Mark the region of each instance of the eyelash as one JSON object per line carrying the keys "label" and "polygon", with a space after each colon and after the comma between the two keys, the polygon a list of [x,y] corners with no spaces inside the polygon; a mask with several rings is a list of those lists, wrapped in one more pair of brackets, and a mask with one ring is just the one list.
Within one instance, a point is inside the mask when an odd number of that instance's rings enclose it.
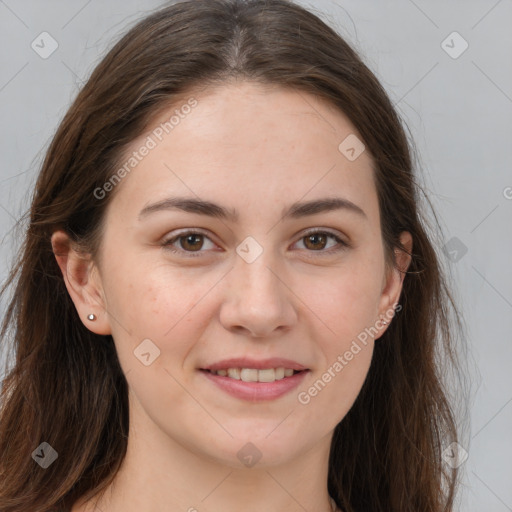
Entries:
{"label": "eyelash", "polygon": [[[329,255],[337,253],[351,246],[333,233],[327,230],[318,229],[314,229],[302,235],[297,241],[300,241],[309,236],[316,234],[324,234],[333,239],[339,244],[335,249],[331,248],[327,250],[320,250],[316,251],[312,250],[307,250],[308,253],[318,253],[318,255],[308,255],[308,257],[315,257],[327,254]],[[204,251],[188,251],[181,249],[177,249],[171,245],[180,239],[192,234],[202,235],[209,239],[208,235],[199,229],[182,232],[163,242],[162,245],[166,250],[176,254],[186,254],[186,257],[199,257]]]}

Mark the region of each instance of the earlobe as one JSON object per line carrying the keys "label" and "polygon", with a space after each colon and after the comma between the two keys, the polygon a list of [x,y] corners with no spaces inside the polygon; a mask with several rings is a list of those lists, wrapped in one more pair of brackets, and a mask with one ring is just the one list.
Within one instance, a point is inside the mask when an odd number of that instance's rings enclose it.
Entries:
{"label": "earlobe", "polygon": [[65,285],[81,319],[85,326],[94,333],[104,335],[111,334],[111,331],[101,284],[101,279],[94,263],[89,256],[78,251],[67,233],[60,229],[52,234],[51,241],[53,252],[62,274]]}

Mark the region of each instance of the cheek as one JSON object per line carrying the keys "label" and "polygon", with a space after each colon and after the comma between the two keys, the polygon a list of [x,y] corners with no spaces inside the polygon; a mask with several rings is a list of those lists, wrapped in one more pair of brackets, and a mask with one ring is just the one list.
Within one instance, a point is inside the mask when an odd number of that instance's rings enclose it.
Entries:
{"label": "cheek", "polygon": [[348,264],[336,270],[332,269],[324,275],[307,276],[303,275],[295,283],[292,289],[301,291],[297,294],[304,302],[304,307],[310,310],[309,317],[313,311],[327,330],[336,340],[346,340],[356,336],[365,329],[373,325],[378,318],[378,308],[381,292],[382,266],[375,262],[360,260],[353,265]]}
{"label": "cheek", "polygon": [[[109,309],[120,317],[126,317],[130,326],[130,330],[137,329],[141,335],[146,335],[143,331],[147,329],[153,332],[158,332],[160,337],[182,318],[202,297],[207,292],[209,277],[194,276],[186,269],[182,270],[165,262],[156,250],[150,257],[133,255],[131,259],[124,258],[116,263],[112,263],[107,271],[106,285],[109,291]],[[112,257],[112,262],[117,261]]]}
{"label": "cheek", "polygon": [[139,362],[133,358],[133,353],[143,340],[150,339],[160,352],[153,365],[171,369],[182,364],[187,354],[211,320],[212,312],[207,299],[219,278],[209,274],[195,275],[189,270],[180,270],[161,263],[144,268],[140,265],[132,265],[139,270],[128,272],[128,264],[120,265],[112,271],[109,278],[111,325],[120,358],[124,360],[124,367],[128,369]]}
{"label": "cheek", "polygon": [[374,346],[375,324],[378,319],[378,308],[381,295],[381,282],[385,266],[381,260],[371,255],[367,258],[361,258],[345,272],[341,272],[338,279],[329,285],[327,292],[330,297],[328,304],[332,329],[337,335],[324,343],[324,351],[326,358],[326,365],[320,372],[319,378],[305,391],[311,400],[318,400],[317,407],[333,407],[337,412],[337,417],[342,418],[347,414],[357,397],[366,378],[371,362]]}
{"label": "cheek", "polygon": [[313,409],[323,415],[325,420],[324,429],[333,428],[349,411],[357,397],[366,378],[371,362],[374,345],[371,330],[377,319],[376,313],[379,295],[379,288],[369,274],[362,271],[361,273],[349,272],[340,272],[337,277],[326,282],[322,289],[308,295],[307,305],[321,320],[315,339],[322,353],[321,363],[309,380],[301,388],[297,397],[300,407],[305,407],[304,414],[309,415]]}
{"label": "cheek", "polygon": [[[373,344],[369,343],[365,345],[357,342],[346,347],[347,350],[336,351],[324,369],[302,388],[298,395],[298,401],[304,409],[305,418],[311,414],[317,414],[324,415],[325,423],[324,428],[327,432],[336,425],[348,413],[358,396],[368,373],[373,352]],[[318,413],[313,413],[313,409]]]}

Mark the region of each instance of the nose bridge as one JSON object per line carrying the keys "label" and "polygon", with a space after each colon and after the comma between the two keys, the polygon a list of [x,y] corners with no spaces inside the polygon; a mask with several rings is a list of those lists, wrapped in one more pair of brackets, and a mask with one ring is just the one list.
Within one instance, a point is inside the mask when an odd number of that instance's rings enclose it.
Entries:
{"label": "nose bridge", "polygon": [[[238,257],[235,263],[233,278],[239,285],[240,298],[248,298],[254,306],[261,300],[264,302],[276,302],[283,291],[281,288],[282,284],[277,276],[277,272],[273,269],[277,267],[278,263],[270,248],[265,249],[261,246],[261,250],[250,241],[244,242],[237,248]],[[242,252],[248,248],[248,252]]]}
{"label": "nose bridge", "polygon": [[229,275],[229,296],[223,304],[221,318],[226,328],[243,327],[255,334],[263,336],[268,334],[278,327],[288,326],[295,320],[294,309],[288,296],[287,288],[282,281],[277,269],[280,265],[278,259],[270,248],[266,249],[249,236],[237,248],[237,257],[233,268]]}

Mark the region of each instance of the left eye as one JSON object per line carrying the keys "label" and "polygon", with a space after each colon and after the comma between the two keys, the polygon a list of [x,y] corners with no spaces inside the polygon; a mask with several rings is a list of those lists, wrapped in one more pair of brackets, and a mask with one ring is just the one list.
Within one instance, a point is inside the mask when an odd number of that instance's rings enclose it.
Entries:
{"label": "left eye", "polygon": [[[299,241],[305,240],[307,242],[305,244],[307,248],[312,248],[316,252],[335,252],[349,245],[346,243],[333,233],[317,230],[308,233],[302,237]],[[326,248],[327,240],[330,238],[335,241],[339,246],[333,251],[322,251]]]}
{"label": "left eye", "polygon": [[[174,253],[189,253],[188,256],[194,257],[200,255],[190,253],[201,253],[203,248],[205,239],[214,245],[208,236],[200,232],[194,231],[189,231],[180,234],[162,243],[162,245],[167,249]],[[333,233],[317,230],[308,233],[302,236],[297,243],[304,240],[306,248],[312,250],[307,252],[331,253],[343,249],[349,245]],[[325,251],[325,250],[329,238],[335,241],[339,247],[334,250]],[[180,248],[174,246],[179,241]],[[333,247],[332,244],[329,249]]]}

